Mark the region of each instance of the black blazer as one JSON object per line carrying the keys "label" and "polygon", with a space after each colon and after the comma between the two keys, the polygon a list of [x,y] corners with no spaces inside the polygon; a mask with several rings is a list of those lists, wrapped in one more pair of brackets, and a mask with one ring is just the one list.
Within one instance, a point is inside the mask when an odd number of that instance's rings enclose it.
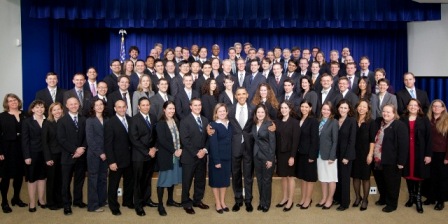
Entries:
{"label": "black blazer", "polygon": [[[191,113],[190,104],[190,100],[185,90],[183,89],[181,89],[177,94],[175,97],[176,114],[178,119],[181,120],[185,117],[190,113]],[[200,97],[199,96],[199,93],[193,89],[192,90],[191,95],[191,99]]]}
{"label": "black blazer", "polygon": [[[129,139],[129,136],[125,128],[120,119],[116,116],[111,116],[109,121],[104,124],[104,144],[108,165],[116,163],[119,168],[124,168],[129,166],[131,162],[131,143]],[[130,117],[125,116],[129,126],[130,121]]]}
{"label": "black blazer", "polygon": [[[302,99],[298,93],[294,92],[293,91],[288,100],[290,102],[294,105],[294,108],[296,112],[299,112],[299,107],[302,100]],[[286,93],[282,95],[277,97],[277,101],[279,102],[279,105],[285,101],[287,100],[285,99]]]}
{"label": "black blazer", "polygon": [[253,113],[254,107],[250,103],[246,103],[247,108],[246,109],[248,113],[247,116],[247,120],[243,129],[238,122],[239,114],[236,114],[236,109],[239,104],[237,103],[229,108],[229,120],[232,126],[232,154],[234,157],[238,157],[242,155],[242,148],[241,146],[243,137],[244,139],[244,149],[253,149],[253,137],[251,133],[252,129],[253,121]]}
{"label": "black blazer", "polygon": [[[214,76],[215,79],[220,93],[224,91],[225,91],[224,81],[226,76],[225,74],[221,72],[218,76]],[[235,92],[238,86],[238,79],[237,75],[232,74],[232,72],[228,75],[232,76],[233,80],[234,80],[234,84],[232,88],[233,88],[233,92]]]}
{"label": "black blazer", "polygon": [[281,75],[280,78],[279,83],[278,85],[275,76],[272,76],[268,77],[267,81],[266,81],[271,87],[275,95],[276,96],[280,96],[284,94],[285,93],[283,84],[285,79],[288,77],[285,75]]}
{"label": "black blazer", "polygon": [[[120,91],[118,89],[107,96],[107,101],[108,99],[107,105],[108,107],[108,111],[114,111],[112,112],[114,113],[109,116],[115,115],[114,104],[119,100],[124,100],[122,95]],[[132,107],[133,95],[128,89],[128,94],[126,94],[126,98],[128,98],[131,105],[127,105],[128,108],[131,108],[131,114],[132,112]]]}
{"label": "black blazer", "polygon": [[[218,102],[221,103],[222,103],[226,104],[228,108],[237,103],[237,101],[234,95],[232,93],[232,97],[233,99],[230,99],[226,92],[224,91],[222,91],[219,96]],[[231,101],[233,100],[233,102]]]}
{"label": "black blazer", "polygon": [[[375,82],[375,77],[374,72],[369,70],[368,75],[367,73],[367,77],[371,85],[373,85]],[[361,77],[361,70],[357,70],[355,73],[355,76],[359,78]]]}
{"label": "black blazer", "polygon": [[104,125],[108,120],[108,118],[103,118],[103,125],[97,117],[89,117],[86,121],[86,139],[89,150],[89,152],[88,150],[89,155],[93,155],[94,157],[99,158],[101,154],[105,153],[104,150]]}
{"label": "black blazer", "polygon": [[[51,94],[48,88],[44,88],[36,92],[35,100],[40,100],[44,101],[45,105],[45,114],[47,117],[49,110],[49,106],[54,102],[52,99]],[[57,88],[56,91],[56,96],[55,98],[56,102],[60,102],[62,105],[64,102],[64,93],[66,90],[61,88]]]}
{"label": "black blazer", "polygon": [[357,122],[355,118],[351,117],[346,117],[342,125],[339,129],[338,136],[338,145],[336,153],[337,158],[342,161],[342,159],[353,160],[356,158],[355,146],[356,142]]}
{"label": "black blazer", "polygon": [[67,114],[58,120],[57,125],[57,136],[59,144],[62,146],[61,164],[74,164],[78,160],[85,160],[86,156],[85,152],[81,157],[77,158],[72,158],[75,152],[78,147],[87,147],[85,128],[86,122],[86,117],[78,115],[78,128],[76,127],[74,122],[70,114]]}
{"label": "black blazer", "polygon": [[[84,116],[88,116],[90,111],[90,108],[92,100],[93,97],[91,92],[89,91],[83,91],[83,94],[82,107],[80,103],[80,105],[79,112]],[[63,97],[63,105],[66,105],[67,100],[72,97],[76,97],[77,99],[81,101],[78,96],[77,92],[76,92],[75,88],[74,88],[64,92]]]}
{"label": "black blazer", "polygon": [[[206,81],[206,80],[203,75],[199,75],[198,79],[196,80],[195,80],[194,84],[194,88],[192,88],[198,92],[201,97],[202,95],[202,88]],[[213,78],[213,74],[211,72],[209,80],[211,78]],[[221,91],[220,89],[219,91]],[[217,85],[218,87],[218,84]]]}
{"label": "black blazer", "polygon": [[254,151],[253,149],[254,158],[257,158],[263,161],[263,162],[267,161],[274,162],[275,158],[276,143],[275,132],[268,131],[268,127],[272,125],[272,121],[264,121],[261,125],[257,132],[257,127],[255,123],[252,128],[252,133],[254,137]]}
{"label": "black blazer", "polygon": [[19,114],[20,122],[17,122],[15,116],[10,114],[6,111],[3,111],[5,112],[0,113],[0,140],[1,144],[0,151],[5,147],[4,143],[6,142],[4,141],[15,141],[21,137],[22,127],[21,129],[22,122],[26,119],[25,112],[21,111],[20,116]]}
{"label": "black blazer", "polygon": [[[403,89],[397,92],[396,97],[397,97],[398,111],[399,115],[403,114],[407,107],[407,105],[412,98],[410,94],[407,90],[406,88]],[[429,108],[430,104],[426,91],[415,88],[416,96],[419,101],[420,101],[422,109],[426,115]]]}
{"label": "black blazer", "polygon": [[[23,158],[26,159],[31,158],[31,152],[40,152],[43,150],[42,139],[42,129],[36,120],[35,121],[33,117],[29,117],[23,121],[22,126],[22,146]],[[46,122],[44,119],[44,123]]]}
{"label": "black blazer", "polygon": [[[312,89],[317,92],[321,92],[323,88],[321,82],[322,75],[320,72],[319,74],[312,86],[313,87]],[[296,88],[298,87],[300,90],[300,83],[298,83]],[[310,77],[312,80],[312,75]]]}
{"label": "black blazer", "polygon": [[[384,134],[382,145],[381,163],[388,165],[405,165],[408,159],[409,149],[409,132],[406,126],[403,122],[399,120],[395,120],[389,127],[385,129]],[[376,119],[376,123],[377,131],[381,128],[381,124],[384,118],[381,117]]]}
{"label": "black blazer", "polygon": [[[112,104],[112,103],[106,96],[106,100],[102,99],[105,106],[104,109],[106,113],[106,116],[109,117],[113,116],[115,114],[114,105],[109,105]],[[92,103],[99,99],[99,96],[98,95],[92,98]]]}
{"label": "black blazer", "polygon": [[[163,105],[165,102],[159,92],[153,96],[149,98],[149,99],[151,103],[150,110],[150,114],[154,115],[159,120],[163,113]],[[170,95],[167,94],[167,97],[169,101],[173,101],[174,103],[174,97]]]}
{"label": "black blazer", "polygon": [[214,120],[213,119],[215,105],[216,106],[218,102],[217,96],[216,98],[215,96],[208,94],[204,95],[203,94],[201,98],[202,102],[202,107],[201,114],[205,117],[210,121]]}
{"label": "black blazer", "polygon": [[[316,114],[318,105],[318,94],[313,90],[309,90],[304,96],[303,93],[300,93],[300,96],[302,100],[306,100],[310,102],[311,102],[312,106],[312,110],[314,114]],[[334,106],[336,106],[335,104]]]}
{"label": "black blazer", "polygon": [[59,143],[57,139],[57,122],[47,121],[43,123],[42,128],[42,137],[43,153],[45,161],[49,161],[52,160],[52,154],[57,154],[61,153],[62,149],[61,150],[62,146]]}
{"label": "black blazer", "polygon": [[[159,171],[164,171],[173,169],[173,157],[176,149],[174,147],[173,138],[167,122],[165,120],[161,120],[157,123],[156,128],[157,136],[156,145],[156,146],[158,150],[157,155],[157,159],[158,163]],[[179,125],[176,121],[176,125],[179,131]]]}
{"label": "black blazer", "polygon": [[176,75],[171,81],[169,85],[170,87],[170,95],[175,96],[184,88],[183,79],[184,78],[180,75]]}
{"label": "black blazer", "polygon": [[313,117],[307,117],[300,128],[301,132],[300,137],[298,152],[303,155],[308,155],[309,159],[314,160],[316,159],[318,155],[319,141],[319,123],[317,119]]}
{"label": "black blazer", "polygon": [[108,88],[106,96],[113,92],[117,91],[119,89],[118,84],[118,77],[113,73],[112,73],[105,77],[104,77],[103,81],[106,82]]}
{"label": "black blazer", "polygon": [[[422,117],[418,117],[415,121],[414,130],[414,135],[409,137],[414,137],[414,161],[411,161],[414,165],[414,175],[423,179],[430,178],[430,164],[425,165],[424,160],[425,157],[432,157],[431,125],[429,119],[425,116]],[[410,175],[410,169],[409,164],[411,163],[410,158],[409,157],[403,170],[403,176],[405,177]],[[409,118],[403,115],[400,119],[409,129]]]}
{"label": "black blazer", "polygon": [[[342,98],[342,96],[339,91],[335,90],[336,89],[332,87],[324,100],[324,104],[326,102],[331,102],[334,108],[337,104]],[[316,115],[319,116],[320,116],[320,111],[322,107],[322,92],[320,91],[321,92],[317,92],[318,97],[317,104],[318,106],[316,111]]]}
{"label": "black blazer", "polygon": [[252,74],[250,74],[245,77],[244,84],[243,86],[245,87],[249,95],[248,101],[251,102],[254,96],[259,85],[266,82],[266,78],[260,73],[257,73],[253,79],[251,83],[250,80],[252,76]]}
{"label": "black blazer", "polygon": [[[159,79],[157,75],[152,75],[150,76],[152,83],[152,90],[153,90],[156,95],[158,91],[158,89],[157,85],[159,84]],[[168,79],[168,85],[171,81],[171,76],[169,74],[165,73],[164,72],[164,77],[167,81]]]}
{"label": "black blazer", "polygon": [[129,128],[129,137],[132,144],[132,161],[147,161],[151,159],[148,153],[150,148],[155,147],[156,137],[156,133],[155,128],[157,120],[155,116],[150,114],[148,115],[150,120],[151,127],[148,127],[145,119],[140,112],[130,119]]}
{"label": "black blazer", "polygon": [[300,135],[300,125],[298,120],[294,118],[291,117],[290,116],[286,122],[284,122],[281,120],[277,120],[275,121],[276,127],[280,127],[280,125],[281,123],[285,123],[285,124],[281,126],[285,128],[281,129],[277,128],[276,133],[276,148],[277,152],[290,152],[290,157],[291,157],[295,158],[299,143]]}
{"label": "black blazer", "polygon": [[[181,143],[183,147],[183,151],[181,157],[181,163],[186,164],[193,164],[199,159],[197,156],[198,151],[203,148],[206,148],[207,144],[207,133],[206,128],[208,124],[208,119],[202,116],[201,115],[202,127],[202,133],[200,130],[197,122],[195,117],[191,113],[181,120],[180,125],[180,135]],[[202,158],[202,159],[206,159],[206,156]]]}
{"label": "black blazer", "polygon": [[[346,93],[345,97],[342,96],[342,92],[341,94],[342,98],[348,100],[350,103],[353,109],[359,101],[359,99],[357,95],[351,91],[350,90]],[[336,106],[335,104],[334,107]]]}

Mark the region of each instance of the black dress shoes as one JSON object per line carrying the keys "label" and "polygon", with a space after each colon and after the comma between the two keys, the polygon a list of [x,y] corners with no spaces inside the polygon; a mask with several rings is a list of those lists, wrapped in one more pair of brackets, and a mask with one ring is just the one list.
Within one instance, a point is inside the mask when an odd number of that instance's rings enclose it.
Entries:
{"label": "black dress shoes", "polygon": [[162,216],[167,216],[167,213],[164,207],[163,206],[159,206],[158,209],[159,215]]}
{"label": "black dress shoes", "polygon": [[32,208],[29,208],[29,212],[32,213],[36,212],[36,207]]}
{"label": "black dress shoes", "polygon": [[47,208],[46,204],[41,204],[38,200],[38,207],[39,205],[42,209],[46,209]]}
{"label": "black dress shoes", "polygon": [[357,198],[353,204],[352,207],[358,207],[362,201],[362,198]]}
{"label": "black dress shoes", "polygon": [[396,210],[397,209],[390,206],[385,206],[382,210],[383,212],[388,213],[392,212]]}
{"label": "black dress shoes", "polygon": [[194,202],[193,207],[199,207],[201,209],[210,209],[208,208],[210,207],[202,202],[198,202],[200,203],[195,203]]}
{"label": "black dress shoes", "polygon": [[87,207],[87,204],[83,203],[85,202],[80,202],[78,203],[73,203],[73,206],[76,207],[83,208]]}
{"label": "black dress shoes", "polygon": [[216,209],[216,212],[220,214],[223,214],[224,213],[223,209]]}
{"label": "black dress shoes", "polygon": [[325,203],[321,204],[319,203],[315,205],[317,206],[316,207],[320,208],[324,206]]}
{"label": "black dress shoes", "polygon": [[223,210],[225,212],[229,212],[230,211],[228,207],[224,207]]}
{"label": "black dress shoes", "polygon": [[12,199],[11,202],[12,206],[15,206],[16,205],[20,207],[25,207],[29,205],[25,203],[20,199]]}
{"label": "black dress shoes", "polygon": [[336,200],[333,200],[332,206],[333,205],[340,205],[340,202]]}
{"label": "black dress shoes", "polygon": [[344,211],[348,208],[341,205],[335,210],[340,211]]}
{"label": "black dress shoes", "polygon": [[137,215],[140,216],[145,216],[146,214],[143,208],[136,208],[135,210]]}
{"label": "black dress shoes", "polygon": [[244,204],[242,202],[238,202],[236,203],[235,204],[232,208],[232,211],[235,212],[239,211],[241,206]]}
{"label": "black dress shoes", "polygon": [[47,207],[51,210],[57,210],[61,209],[59,206],[55,205],[51,205]]}
{"label": "black dress shoes", "polygon": [[114,216],[120,216],[121,215],[121,211],[118,209],[113,210],[111,211]]}
{"label": "black dress shoes", "polygon": [[444,209],[444,202],[437,202],[434,208],[434,210],[438,210],[439,211]]}
{"label": "black dress shoes", "polygon": [[275,206],[278,208],[284,207],[288,202],[288,201],[283,202],[285,203],[279,203]]}
{"label": "black dress shoes", "polygon": [[262,211],[263,212],[265,213],[269,211],[269,207],[265,206],[263,206]]}
{"label": "black dress shoes", "polygon": [[290,207],[289,208],[285,207],[283,208],[283,212],[287,212],[291,210],[292,209],[294,204],[292,203]]}
{"label": "black dress shoes", "polygon": [[154,201],[148,201],[150,202],[146,202],[145,205],[149,207],[158,207],[158,203],[152,202]]}
{"label": "black dress shoes", "polygon": [[298,208],[302,207],[303,204],[298,203],[297,205],[296,203],[296,207],[300,207]]}
{"label": "black dress shoes", "polygon": [[435,204],[435,202],[429,199],[426,199],[423,203],[423,205],[428,205]]}
{"label": "black dress shoes", "polygon": [[12,211],[12,210],[9,205],[10,204],[5,203],[7,204],[2,204],[2,209],[4,213],[11,213]]}
{"label": "black dress shoes", "polygon": [[187,214],[195,214],[195,212],[193,208],[192,207],[188,207],[183,209],[185,210]]}
{"label": "black dress shoes", "polygon": [[257,206],[257,211],[260,211],[264,208],[260,205]]}
{"label": "black dress shoes", "polygon": [[376,201],[375,204],[376,205],[381,206],[386,205],[386,202],[385,201],[380,199],[381,200]]}
{"label": "black dress shoes", "polygon": [[360,211],[364,211],[367,210],[368,202],[369,201],[364,200],[363,201],[360,207]]}
{"label": "black dress shoes", "polygon": [[169,207],[182,207],[182,204],[174,201],[170,201],[172,202],[168,202],[165,204]]}
{"label": "black dress shoes", "polygon": [[333,205],[332,203],[331,205],[327,207],[328,206],[323,205],[322,209],[325,210],[329,210]]}
{"label": "black dress shoes", "polygon": [[248,212],[252,212],[253,211],[253,207],[251,203],[245,203],[247,213]]}
{"label": "black dress shoes", "polygon": [[68,208],[64,208],[64,215],[68,216],[66,215],[72,215],[72,211],[70,207],[66,207]]}

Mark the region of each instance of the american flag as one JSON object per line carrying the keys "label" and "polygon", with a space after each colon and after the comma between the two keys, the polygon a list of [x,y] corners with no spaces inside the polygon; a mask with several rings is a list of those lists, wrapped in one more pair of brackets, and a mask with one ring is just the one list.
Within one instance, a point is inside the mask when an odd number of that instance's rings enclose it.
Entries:
{"label": "american flag", "polygon": [[120,62],[123,63],[124,63],[126,55],[125,44],[125,40],[124,36],[126,33],[127,35],[126,30],[122,29],[119,32],[120,35],[121,33],[121,38],[120,55]]}

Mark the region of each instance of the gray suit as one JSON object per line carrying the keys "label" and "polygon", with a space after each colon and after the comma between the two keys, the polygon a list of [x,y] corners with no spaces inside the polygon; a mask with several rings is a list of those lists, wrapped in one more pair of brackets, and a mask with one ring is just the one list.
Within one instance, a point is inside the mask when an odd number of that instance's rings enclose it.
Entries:
{"label": "gray suit", "polygon": [[[138,107],[138,102],[140,98],[144,97],[146,98],[152,98],[150,97],[154,96],[154,91],[149,92],[149,93],[147,96],[145,92],[141,91],[136,91],[133,93],[132,104],[132,110],[133,116],[137,114],[139,111],[137,105]],[[148,96],[149,94],[149,97]]]}
{"label": "gray suit", "polygon": [[[157,119],[160,119],[163,113],[163,105],[165,101],[160,94],[160,92],[158,92],[158,93],[151,97],[150,98],[151,105],[150,110],[150,114],[151,114],[155,115]],[[173,101],[174,103],[174,97],[171,97],[173,96],[167,94],[167,97],[169,101]]]}
{"label": "gray suit", "polygon": [[327,121],[322,128],[319,138],[319,153],[322,160],[332,160],[332,161],[336,160],[336,150],[338,138],[339,126],[337,120],[332,119],[328,119]]}
{"label": "gray suit", "polygon": [[376,111],[377,118],[378,117],[382,117],[382,111],[383,107],[387,104],[393,104],[397,109],[397,101],[396,96],[387,92],[386,92],[383,98],[383,100],[380,106],[380,97],[378,93],[378,104],[374,105],[372,103],[372,109],[373,107]]}

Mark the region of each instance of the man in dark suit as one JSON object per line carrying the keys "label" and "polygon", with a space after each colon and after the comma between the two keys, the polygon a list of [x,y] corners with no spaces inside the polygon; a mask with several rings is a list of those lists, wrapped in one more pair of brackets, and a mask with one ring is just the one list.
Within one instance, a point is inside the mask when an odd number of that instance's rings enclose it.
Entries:
{"label": "man in dark suit", "polygon": [[155,57],[151,56],[147,56],[145,61],[146,69],[144,70],[144,74],[153,75],[154,75],[155,69],[154,71],[154,67]]}
{"label": "man in dark suit", "polygon": [[172,79],[170,83],[170,95],[175,96],[180,92],[180,90],[184,88],[183,79],[183,77],[184,75],[189,73],[190,71],[190,66],[188,62],[184,60],[184,61],[179,62],[178,65],[180,70],[179,75],[175,76],[176,77]]}
{"label": "man in dark suit", "polygon": [[[138,108],[140,112],[135,115],[131,120],[129,127],[129,135],[132,146],[132,158],[134,177],[134,201],[136,214],[140,216],[144,216],[146,212],[142,209],[145,204],[151,207],[157,207],[157,204],[152,201],[150,197],[151,185],[151,181],[156,161],[155,154],[156,156],[155,139],[155,126],[157,120],[155,116],[149,114],[150,108],[150,101],[146,98],[141,98],[138,102]],[[145,203],[145,195],[148,191],[149,196],[147,203]]]}
{"label": "man in dark suit", "polygon": [[48,116],[49,110],[48,112],[49,107],[52,103],[57,102],[63,103],[63,94],[66,90],[57,87],[58,82],[58,78],[57,74],[52,72],[48,72],[46,76],[46,78],[47,88],[40,90],[36,93],[35,99],[38,100],[42,100],[45,104],[45,116]]}
{"label": "man in dark suit", "polygon": [[[223,71],[216,77],[215,78],[218,85],[219,91],[221,92],[225,90],[224,81],[225,77],[230,76],[230,75],[234,76],[235,80],[237,80],[237,79],[236,75],[232,73],[231,61],[229,59],[225,59],[222,63],[222,69]],[[236,82],[233,87],[235,90],[238,84]]]}
{"label": "man in dark suit", "polygon": [[[311,63],[311,78],[313,85],[313,90],[317,91],[315,92],[320,92],[322,89],[321,80],[322,74],[319,73],[320,69],[320,64],[316,61],[315,61]],[[296,86],[296,89],[300,89],[300,85],[298,83]]]}
{"label": "man in dark suit", "polygon": [[368,78],[371,84],[375,82],[374,72],[369,70],[369,64],[370,66],[369,58],[366,56],[364,56],[360,58],[359,67],[360,65],[360,70],[358,71],[356,71],[355,76],[359,78],[362,77],[368,77]]}
{"label": "man in dark suit", "polygon": [[74,97],[78,99],[80,103],[80,105],[79,112],[84,116],[88,116],[90,111],[90,107],[92,99],[92,93],[89,91],[84,91],[83,86],[86,81],[84,75],[81,73],[76,73],[73,77],[73,82],[75,86],[73,89],[64,92],[63,100],[65,105],[68,98]]}
{"label": "man in dark suit", "polygon": [[121,64],[119,60],[118,59],[114,59],[111,61],[110,68],[112,71],[112,73],[107,76],[102,80],[107,83],[108,89],[107,95],[108,94],[109,94],[117,90],[118,90],[118,78],[121,74]]}
{"label": "man in dark suit", "polygon": [[282,50],[279,46],[275,46],[273,49],[274,57],[273,63],[279,63],[283,65],[284,62],[282,58],[281,59]]}
{"label": "man in dark suit", "polygon": [[310,68],[311,66],[309,64],[307,59],[305,58],[301,58],[298,63],[298,68],[296,70],[299,76],[303,76],[307,75],[311,77],[311,73]]}
{"label": "man in dark suit", "polygon": [[[236,85],[238,87],[242,87],[244,86],[244,82],[245,78],[249,73],[250,75],[250,71],[246,71],[246,62],[243,60],[245,59],[238,59],[236,63],[237,63],[237,73],[235,74],[237,77],[236,83],[233,85]],[[250,63],[250,62],[251,61],[247,62]],[[250,68],[250,65],[249,66]]]}
{"label": "man in dark suit", "polygon": [[121,215],[120,206],[117,200],[117,192],[121,177],[123,177],[123,205],[131,209],[134,209],[133,198],[133,175],[131,163],[131,143],[129,139],[128,132],[130,117],[126,115],[127,106],[124,100],[117,100],[114,108],[116,112],[104,126],[104,131],[105,141],[104,139],[106,157],[109,165],[109,174],[108,199],[109,207],[113,215]]}
{"label": "man in dark suit", "polygon": [[168,101],[174,101],[174,97],[170,95],[167,93],[168,87],[169,85],[167,80],[165,79],[160,79],[159,82],[158,86],[159,90],[158,93],[153,96],[149,99],[151,103],[150,112],[153,115],[157,118],[161,117],[163,113],[163,106],[164,102]]}
{"label": "man in dark suit", "polygon": [[158,84],[160,79],[164,78],[168,80],[169,82],[171,79],[172,78],[168,75],[165,75],[163,61],[159,59],[156,59],[155,62],[155,74],[156,75],[150,76],[152,83],[152,89],[156,94],[158,91]]}
{"label": "man in dark suit", "polygon": [[328,74],[324,74],[321,78],[322,91],[318,92],[317,91],[318,99],[316,111],[316,114],[319,118],[322,105],[326,102],[330,102],[333,104],[332,105],[336,106],[338,102],[342,99],[342,96],[339,91],[332,87],[333,81],[332,76]]}
{"label": "man in dark suit", "polygon": [[[210,207],[202,202],[205,190],[207,157],[206,155],[208,152],[206,148],[207,142],[207,135],[206,128],[208,124],[208,119],[200,115],[202,107],[200,99],[194,98],[190,102],[191,113],[181,120],[180,127],[180,137],[183,148],[183,152],[181,157],[182,169],[182,203],[185,211],[189,214],[196,214],[192,206],[201,208],[202,209],[207,209]],[[189,192],[193,181],[194,177],[194,189],[193,202],[190,198]]]}
{"label": "man in dark suit", "polygon": [[334,61],[333,60],[330,64],[330,72],[333,78],[333,86],[334,88],[339,89],[338,85],[337,84],[339,80],[339,76],[340,78],[341,76],[340,64],[338,62]]}
{"label": "man in dark suit", "polygon": [[89,91],[91,92],[93,97],[95,97],[97,94],[97,74],[98,76],[96,69],[93,67],[89,67],[86,74],[87,78],[87,80],[84,84],[83,87],[84,91]]}
{"label": "man in dark suit", "polygon": [[135,66],[135,73],[132,73],[130,77],[130,84],[129,91],[132,96],[133,92],[137,90],[141,77],[144,75],[145,65],[144,61],[140,59],[136,61]]}
{"label": "man in dark suit", "polygon": [[199,61],[199,46],[197,44],[193,44],[190,49],[191,54],[190,55],[188,59],[189,62],[191,63],[195,61]]}
{"label": "man in dark suit", "polygon": [[256,49],[254,48],[250,48],[248,52],[248,54],[246,58],[246,62],[245,71],[246,69],[247,73],[251,73],[251,67],[250,69],[251,62],[252,60],[256,60],[259,61],[259,60],[256,56]]}
{"label": "man in dark suit", "polygon": [[196,91],[192,89],[193,82],[193,78],[190,74],[186,74],[185,76],[184,74],[183,80],[184,88],[180,90],[178,94],[175,97],[176,114],[178,119],[181,120],[187,116],[191,113],[190,104],[191,99],[198,98],[199,98],[199,93]]}
{"label": "man in dark suit", "polygon": [[271,87],[275,95],[276,96],[280,96],[284,94],[283,82],[287,79],[287,78],[286,74],[283,74],[282,70],[282,65],[278,64],[280,63],[275,63],[273,66],[273,70],[274,76],[272,76],[268,77],[267,82]]}
{"label": "man in dark suit", "polygon": [[403,75],[404,85],[405,83],[405,88],[397,92],[397,94],[398,114],[403,114],[408,104],[411,99],[416,99],[420,100],[421,108],[425,114],[426,114],[429,108],[430,104],[427,93],[426,91],[419,89],[418,90],[415,86],[415,77],[413,73],[411,72],[407,72]]}
{"label": "man in dark suit", "polygon": [[356,67],[355,63],[351,62],[346,64],[346,77],[348,78],[349,82],[349,90],[356,94],[357,93],[359,88],[358,85],[359,78],[355,76],[356,68]]}
{"label": "man in dark suit", "polygon": [[72,213],[71,207],[72,203],[72,197],[70,191],[71,180],[74,174],[74,178],[73,197],[74,195],[73,205],[84,209],[87,205],[82,201],[83,195],[82,191],[85,178],[85,173],[87,168],[86,159],[86,148],[87,146],[85,132],[85,128],[86,118],[79,113],[80,104],[78,98],[74,97],[69,97],[66,102],[66,106],[68,110],[67,114],[61,118],[57,125],[58,134],[57,136],[59,144],[62,146],[61,162],[62,166],[62,194],[64,206],[64,215],[71,215]]}
{"label": "man in dark suit", "polygon": [[251,102],[255,94],[258,87],[260,83],[266,83],[266,78],[258,71],[259,67],[259,61],[257,60],[251,60],[251,66],[250,64],[252,74],[250,74],[246,76],[244,81],[244,85],[243,85],[246,89],[249,95],[249,102]]}
{"label": "man in dark suit", "polygon": [[126,102],[126,105],[128,105],[126,113],[128,116],[132,116],[132,109],[129,107],[132,107],[131,100],[132,102],[132,95],[128,90],[130,83],[130,78],[124,75],[118,78],[118,83],[119,89],[113,92],[107,96],[110,103],[107,104],[109,108],[113,108],[118,100],[122,100]]}
{"label": "man in dark suit", "polygon": [[[246,205],[246,209],[249,213],[253,211],[252,201],[253,175],[253,137],[251,133],[253,121],[253,106],[247,102],[249,96],[245,88],[241,87],[234,93],[238,103],[230,108],[229,109],[229,118],[232,128],[232,186],[235,198],[235,204],[232,209],[232,211],[239,211],[244,201]],[[243,192],[243,176],[244,178],[244,195]]]}
{"label": "man in dark suit", "polygon": [[194,88],[199,94],[201,97],[202,93],[202,88],[204,84],[208,79],[213,78],[211,63],[212,62],[206,61],[202,64],[202,75],[200,75],[198,79],[195,81]]}
{"label": "man in dark suit", "polygon": [[284,91],[283,95],[279,95],[277,98],[278,102],[281,103],[285,101],[289,101],[290,102],[294,105],[294,109],[298,112],[299,106],[301,99],[301,97],[295,92],[294,91],[294,82],[292,79],[286,78],[283,83],[283,87]]}
{"label": "man in dark suit", "polygon": [[348,87],[349,83],[348,85],[349,80],[345,77],[341,77],[338,81],[338,85],[340,93],[341,93],[342,99],[345,99],[350,102],[351,108],[354,109],[359,100],[358,96],[354,93],[350,91],[349,91]]}

